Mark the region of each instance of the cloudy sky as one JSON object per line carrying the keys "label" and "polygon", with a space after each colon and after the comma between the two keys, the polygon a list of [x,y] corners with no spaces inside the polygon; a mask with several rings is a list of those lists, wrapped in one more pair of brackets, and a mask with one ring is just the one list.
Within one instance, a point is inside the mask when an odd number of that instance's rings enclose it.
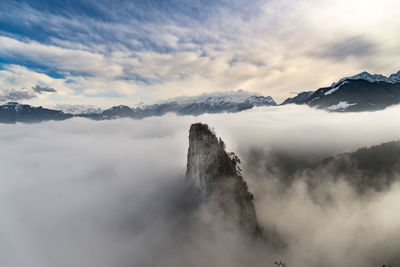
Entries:
{"label": "cloudy sky", "polygon": [[105,107],[117,104],[134,105],[182,95],[195,95],[204,92],[226,91],[241,89],[269,95],[279,102],[299,91],[312,90],[328,85],[342,77],[356,74],[362,71],[387,75],[399,71],[400,23],[400,2],[396,0],[229,0],[162,0],[140,1],[107,0],[29,1],[0,1],[0,88],[2,96],[20,98],[27,103],[51,106],[57,104],[92,104]]}

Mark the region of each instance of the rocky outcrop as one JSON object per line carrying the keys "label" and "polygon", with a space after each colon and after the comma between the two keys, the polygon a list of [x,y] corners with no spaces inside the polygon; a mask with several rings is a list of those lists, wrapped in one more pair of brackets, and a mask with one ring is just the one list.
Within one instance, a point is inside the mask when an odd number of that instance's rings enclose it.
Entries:
{"label": "rocky outcrop", "polygon": [[219,209],[230,222],[237,223],[243,231],[254,233],[261,233],[258,227],[253,195],[249,192],[247,184],[241,175],[239,166],[240,160],[235,154],[226,152],[224,142],[216,137],[212,130],[205,124],[197,123],[191,125],[189,135],[189,146],[187,160],[186,183],[193,193],[199,197],[201,202],[206,203],[211,206]]}

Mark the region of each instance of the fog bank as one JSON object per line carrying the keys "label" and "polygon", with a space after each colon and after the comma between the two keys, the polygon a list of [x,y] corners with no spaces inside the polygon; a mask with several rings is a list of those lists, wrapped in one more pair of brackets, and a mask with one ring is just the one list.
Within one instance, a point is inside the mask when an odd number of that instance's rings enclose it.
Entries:
{"label": "fog bank", "polygon": [[[60,122],[48,122],[37,124],[0,125],[0,193],[0,266],[94,266],[103,267],[116,266],[272,266],[275,260],[284,260],[291,266],[375,266],[385,264],[399,265],[400,231],[400,185],[396,182],[384,192],[370,192],[360,197],[345,180],[321,182],[311,194],[301,176],[285,191],[280,190],[280,182],[270,178],[262,165],[254,164],[251,152],[256,149],[266,152],[278,150],[295,155],[307,155],[311,158],[321,158],[339,153],[353,151],[361,147],[399,139],[400,125],[393,120],[400,116],[400,106],[373,113],[331,113],[306,107],[290,106],[258,108],[239,113],[178,117],[172,114],[140,120],[122,119],[106,121],[94,121],[78,118]],[[226,143],[228,150],[236,152],[242,161],[243,175],[255,197],[255,204],[260,222],[264,227],[273,228],[283,237],[288,245],[286,249],[277,251],[262,243],[248,240],[234,231],[225,229],[212,215],[199,209],[193,213],[187,206],[184,185],[189,126],[196,121],[208,123]]]}

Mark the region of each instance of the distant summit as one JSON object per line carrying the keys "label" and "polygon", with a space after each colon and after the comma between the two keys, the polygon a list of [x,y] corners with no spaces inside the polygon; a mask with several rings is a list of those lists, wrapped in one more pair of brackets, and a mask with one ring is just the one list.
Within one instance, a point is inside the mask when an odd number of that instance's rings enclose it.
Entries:
{"label": "distant summit", "polygon": [[349,80],[364,80],[370,82],[381,82],[392,83],[392,84],[400,82],[400,70],[398,73],[392,74],[388,77],[385,76],[380,74],[371,74],[367,72],[362,72],[356,75],[350,77],[346,77],[341,79],[337,82],[332,84],[331,86],[334,87],[344,81]]}
{"label": "distant summit", "polygon": [[227,220],[240,226],[240,228],[249,233],[261,233],[257,223],[257,218],[255,210],[253,195],[249,192],[247,184],[241,175],[239,166],[240,160],[235,154],[226,152],[224,142],[213,133],[206,124],[197,123],[191,125],[189,133],[189,146],[187,159],[186,182],[187,186],[195,193],[192,195],[198,195],[201,202],[208,204],[213,208],[223,212]]}
{"label": "distant summit", "polygon": [[75,105],[63,104],[59,104],[55,106],[54,109],[64,111],[62,112],[75,115],[80,114],[98,114],[102,112],[102,109],[93,105],[81,105],[77,104]]}
{"label": "distant summit", "polygon": [[363,72],[354,76],[342,78],[337,82],[328,87],[321,88],[315,91],[303,92],[292,98],[287,99],[280,105],[291,104],[305,104],[309,106],[330,111],[341,112],[373,111],[383,109],[390,106],[395,105],[400,103],[400,71],[387,77],[380,74],[370,74],[367,72]]}

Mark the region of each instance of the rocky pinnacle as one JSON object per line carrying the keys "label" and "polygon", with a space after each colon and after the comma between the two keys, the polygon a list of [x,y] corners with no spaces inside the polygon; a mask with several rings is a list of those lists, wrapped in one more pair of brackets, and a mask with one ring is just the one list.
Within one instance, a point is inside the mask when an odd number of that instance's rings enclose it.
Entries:
{"label": "rocky pinnacle", "polygon": [[247,184],[241,175],[239,166],[240,160],[235,154],[226,152],[224,142],[216,137],[212,130],[205,124],[197,123],[191,125],[189,133],[189,146],[187,160],[186,183],[193,193],[200,197],[200,201],[218,208],[230,222],[237,223],[241,229],[247,232],[256,233],[260,232],[257,222],[253,195],[249,192]]}

